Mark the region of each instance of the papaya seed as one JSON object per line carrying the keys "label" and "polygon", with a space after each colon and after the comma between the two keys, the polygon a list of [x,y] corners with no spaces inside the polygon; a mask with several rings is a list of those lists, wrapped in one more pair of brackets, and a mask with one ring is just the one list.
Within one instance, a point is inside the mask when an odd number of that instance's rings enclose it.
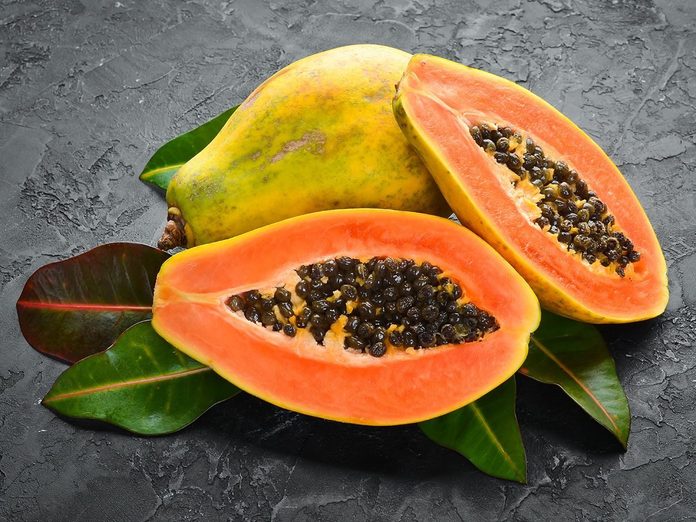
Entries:
{"label": "papaya seed", "polygon": [[306,298],[309,293],[309,288],[306,282],[305,281],[301,281],[296,284],[295,290],[296,294],[301,298]]}
{"label": "papaya seed", "polygon": [[290,323],[286,323],[283,327],[283,333],[288,336],[290,337],[294,337],[295,336],[297,332],[295,327],[291,324]]}
{"label": "papaya seed", "polygon": [[244,311],[244,315],[246,319],[254,323],[258,322],[260,319],[260,315],[258,311],[252,306],[247,306]]}
{"label": "papaya seed", "polygon": [[374,357],[382,357],[386,352],[386,345],[382,342],[377,342],[370,345],[368,349],[369,353]]}
{"label": "papaya seed", "polygon": [[403,339],[403,335],[400,331],[396,330],[390,333],[389,337],[389,341],[392,345],[396,347],[400,347],[403,346],[404,341]]}
{"label": "papaya seed", "polygon": [[381,326],[376,328],[374,333],[371,338],[371,341],[374,343],[379,342],[383,342],[384,341],[386,337],[386,333],[384,327],[381,327]]}
{"label": "papaya seed", "polygon": [[480,128],[476,126],[474,126],[470,128],[470,133],[475,142],[480,146],[482,145],[483,139]]}
{"label": "papaya seed", "polygon": [[243,296],[235,295],[230,297],[227,301],[227,305],[229,306],[232,311],[239,311],[243,309],[244,305],[244,301]]}
{"label": "papaya seed", "polygon": [[374,325],[366,320],[358,326],[356,333],[357,336],[362,339],[369,339],[373,335],[374,331]]}
{"label": "papaya seed", "polygon": [[274,296],[275,300],[279,302],[290,302],[291,300],[291,293],[287,290],[281,287],[280,287],[275,290]]}
{"label": "papaya seed", "polygon": [[497,162],[502,164],[506,164],[508,160],[508,154],[504,152],[495,152],[493,156]]}

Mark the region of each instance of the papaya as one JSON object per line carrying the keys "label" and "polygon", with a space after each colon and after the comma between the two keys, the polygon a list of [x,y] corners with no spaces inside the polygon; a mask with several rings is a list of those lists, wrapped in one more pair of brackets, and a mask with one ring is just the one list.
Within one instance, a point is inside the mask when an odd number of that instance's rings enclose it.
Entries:
{"label": "papaya", "polygon": [[397,49],[376,45],[354,45],[334,49],[307,57],[285,67],[257,87],[233,114],[212,142],[178,171],[169,184],[166,196],[169,208],[168,220],[159,248],[197,245],[227,238],[288,217],[325,209],[361,207],[391,208],[446,215],[451,212],[428,172],[399,130],[390,108],[394,89],[411,55]]}
{"label": "papaya", "polygon": [[658,240],[641,205],[623,176],[599,145],[551,105],[519,85],[495,75],[437,57],[418,54],[411,59],[398,87],[393,103],[394,114],[404,134],[426,164],[448,202],[462,223],[483,238],[510,262],[535,291],[543,307],[570,318],[592,323],[622,323],[652,318],[664,312],[668,299],[666,264]]}
{"label": "papaya", "polygon": [[288,219],[225,240],[188,249],[165,261],[158,275],[154,292],[152,325],[163,338],[245,391],[284,408],[329,419],[368,425],[392,425],[414,422],[442,415],[479,398],[509,378],[525,361],[530,334],[540,322],[539,302],[529,286],[500,255],[473,233],[448,219],[419,213],[379,209],[329,210]]}

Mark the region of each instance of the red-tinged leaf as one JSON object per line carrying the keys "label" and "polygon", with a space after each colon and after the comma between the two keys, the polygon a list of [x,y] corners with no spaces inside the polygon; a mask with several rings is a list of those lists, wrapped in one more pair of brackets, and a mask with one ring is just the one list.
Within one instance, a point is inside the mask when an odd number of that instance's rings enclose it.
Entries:
{"label": "red-tinged leaf", "polygon": [[17,312],[22,333],[31,346],[40,352],[71,363],[108,348],[120,334],[134,324],[151,317],[152,296],[157,273],[169,254],[146,245],[130,243],[112,243],[97,247],[89,251],[66,260],[46,265],[39,269],[29,278],[17,303]]}

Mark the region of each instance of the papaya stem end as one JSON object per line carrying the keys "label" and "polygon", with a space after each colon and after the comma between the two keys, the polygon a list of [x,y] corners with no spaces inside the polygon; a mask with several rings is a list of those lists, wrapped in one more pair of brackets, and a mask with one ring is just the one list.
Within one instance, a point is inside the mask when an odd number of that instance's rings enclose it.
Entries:
{"label": "papaya stem end", "polygon": [[184,221],[179,210],[175,208],[170,208],[168,214],[168,219],[161,237],[158,242],[158,248],[162,250],[169,250],[178,247],[187,247],[187,240]]}

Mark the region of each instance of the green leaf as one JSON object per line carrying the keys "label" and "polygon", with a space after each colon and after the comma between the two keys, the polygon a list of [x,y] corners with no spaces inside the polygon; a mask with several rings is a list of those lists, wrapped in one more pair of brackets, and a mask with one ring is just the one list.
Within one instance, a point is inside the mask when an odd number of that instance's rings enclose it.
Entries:
{"label": "green leaf", "polygon": [[68,368],[57,380],[41,403],[58,413],[69,417],[100,420],[142,435],[159,435],[174,432],[188,425],[212,406],[237,394],[240,390],[208,368],[175,349],[155,332],[148,320],[131,327],[119,337],[115,344],[106,351],[89,357]]}
{"label": "green leaf", "polygon": [[515,412],[516,387],[515,378],[513,377],[473,403],[440,417],[418,424],[423,432],[436,443],[459,452],[480,470],[492,476],[526,483],[526,457]]}
{"label": "green leaf", "polygon": [[557,384],[577,403],[598,422],[612,432],[625,448],[627,444],[630,428],[630,413],[627,399],[616,373],[615,363],[599,331],[593,326],[568,319],[543,311],[540,326],[531,338],[529,355],[519,372],[544,383]]}
{"label": "green leaf", "polygon": [[169,182],[179,168],[209,144],[222,128],[238,106],[234,106],[203,124],[171,140],[160,147],[150,159],[139,176],[141,180],[156,186],[166,191]]}
{"label": "green leaf", "polygon": [[169,255],[162,251],[142,244],[126,243],[113,243],[100,246],[72,258],[43,266],[29,278],[17,303],[17,312],[22,333],[31,346],[43,353],[68,362],[73,362],[108,348],[120,334],[132,325],[151,317],[151,309],[155,280],[160,267]]}

